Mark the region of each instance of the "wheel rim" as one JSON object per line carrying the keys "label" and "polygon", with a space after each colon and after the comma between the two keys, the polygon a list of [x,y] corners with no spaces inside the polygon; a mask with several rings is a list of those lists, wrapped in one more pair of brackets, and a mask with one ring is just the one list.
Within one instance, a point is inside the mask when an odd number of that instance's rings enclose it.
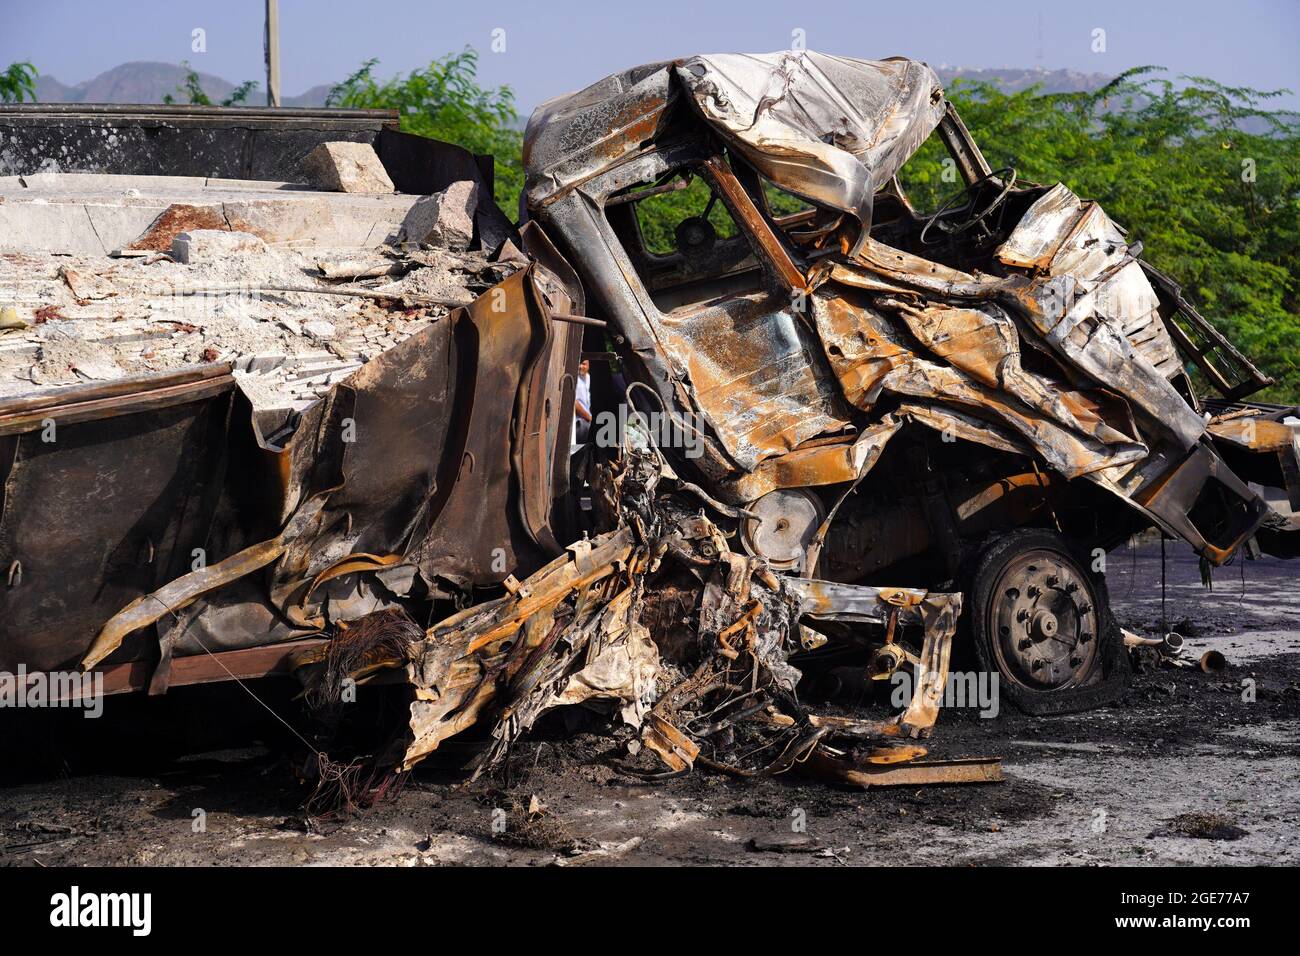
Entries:
{"label": "wheel rim", "polygon": [[1006,565],[994,584],[986,620],[1001,675],[1023,687],[1036,690],[1054,690],[1081,685],[1092,671],[1099,649],[1097,599],[1092,583],[1073,561],[1058,552],[1040,549],[1019,554]]}

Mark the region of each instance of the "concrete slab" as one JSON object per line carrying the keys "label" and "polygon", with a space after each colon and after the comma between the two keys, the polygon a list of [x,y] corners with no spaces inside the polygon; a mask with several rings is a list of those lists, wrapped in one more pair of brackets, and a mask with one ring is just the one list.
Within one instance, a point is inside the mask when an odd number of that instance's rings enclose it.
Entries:
{"label": "concrete slab", "polygon": [[267,242],[332,248],[377,246],[395,238],[419,196],[396,194],[378,195],[334,193],[278,182],[252,182],[192,177],[117,176],[100,174],[47,173],[26,177],[0,177],[0,223],[6,252],[94,255],[135,247],[170,207],[184,207],[187,213],[209,212],[192,223],[187,216],[173,216],[186,224],[146,247],[167,251],[176,232],[189,228],[230,228],[255,234]]}

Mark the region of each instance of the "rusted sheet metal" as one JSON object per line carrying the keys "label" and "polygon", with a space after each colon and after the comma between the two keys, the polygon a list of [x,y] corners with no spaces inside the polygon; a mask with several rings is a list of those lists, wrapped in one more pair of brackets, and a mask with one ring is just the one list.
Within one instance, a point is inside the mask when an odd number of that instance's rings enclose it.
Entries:
{"label": "rusted sheet metal", "polygon": [[[1001,452],[1026,454],[1066,479],[1084,477],[1167,530],[1190,531],[1184,517],[1203,490],[1190,479],[1228,471],[1221,463],[1184,472],[1185,482],[1165,481],[1185,460],[1214,456],[1184,365],[1195,360],[1226,395],[1260,384],[1258,372],[1199,318],[1174,284],[1139,260],[1140,250],[1096,203],[1079,198],[1065,185],[1016,184],[1014,169],[994,173],[927,66],[903,59],[873,62],[798,51],[761,55],[701,55],[627,70],[537,110],[526,133],[526,204],[580,259],[600,309],[623,337],[621,353],[672,414],[698,416],[704,455],[694,465],[730,503],[743,505],[778,490],[855,484],[841,451],[850,436],[889,414]],[[736,221],[747,243],[650,257],[640,244],[633,206],[698,170]],[[967,184],[968,205],[944,208],[972,219],[931,248],[925,232],[938,219],[917,214],[892,176],[936,129]],[[1250,373],[1250,381],[1234,386],[1193,344],[1182,322],[1193,324]],[[1222,525],[1238,540],[1259,511],[1253,493],[1230,480]],[[765,191],[772,185],[807,200],[812,208],[791,218],[773,214]],[[692,301],[684,290],[725,274],[731,284],[706,301]],[[1217,561],[1226,553],[1197,532],[1187,539]],[[734,282],[742,266],[763,274],[751,289]],[[796,343],[821,354],[808,358],[790,348]],[[879,203],[890,213],[876,223]],[[810,413],[800,418],[792,397]]]}
{"label": "rusted sheet metal", "polygon": [[[1062,359],[1124,397],[1149,418],[1149,425],[1187,449],[1204,433],[1204,422],[1160,373],[1123,335],[1124,287],[1141,281],[1141,268],[1133,261],[1107,276],[1095,278],[1064,275],[979,277],[943,266],[937,266],[915,256],[868,241],[854,263],[890,281],[939,298],[982,301],[993,300],[1016,313]],[[1091,470],[1143,458],[1143,450],[1135,449],[1121,461],[1104,463],[1092,454]],[[831,277],[839,280],[849,270],[832,270]],[[1026,326],[1018,325],[1022,337]]]}
{"label": "rusted sheet metal", "polygon": [[[273,675],[291,675],[296,668],[298,656],[320,648],[328,643],[327,639],[319,637],[176,659],[172,665],[169,682],[171,687],[260,678]],[[93,671],[103,681],[99,691],[105,696],[141,691],[149,687],[156,670],[155,664],[145,659],[101,666]],[[53,701],[77,700],[93,684],[77,679],[60,686],[57,682],[48,683],[51,691],[67,691],[49,699]]]}
{"label": "rusted sheet metal", "polygon": [[[537,669],[553,658],[566,662],[586,650],[585,641],[578,648],[567,642],[558,646],[557,604],[577,594],[584,594],[583,610],[614,627],[615,620],[622,624],[626,641],[630,604],[613,600],[621,585],[610,578],[631,558],[633,536],[628,528],[590,546],[556,559],[527,580],[514,595],[457,614],[430,629],[424,642],[411,650],[406,672],[417,694],[410,708],[411,739],[401,757],[400,768],[408,769],[439,746],[442,741],[476,723],[502,692],[512,688],[530,693],[536,686]],[[583,627],[582,634],[589,640],[592,633]]]}
{"label": "rusted sheet metal", "polygon": [[797,318],[792,312],[772,313],[772,303],[763,297],[734,300],[681,317],[667,316],[660,328],[667,346],[683,367],[683,380],[702,416],[714,429],[730,457],[748,471],[765,461],[789,452],[817,435],[845,428],[849,424],[831,392],[818,379],[808,359],[808,342]]}
{"label": "rusted sheet metal", "polygon": [[710,157],[703,165],[711,174],[720,194],[747,229],[759,246],[764,256],[774,267],[774,275],[783,290],[790,294],[801,293],[807,290],[807,281],[781,244],[773,228],[759,213],[747,197],[743,188],[727,164],[717,157]]}
{"label": "rusted sheet metal", "polygon": [[239,553],[226,560],[179,578],[156,591],[138,598],[111,618],[99,632],[81,663],[84,669],[92,669],[119,648],[127,635],[185,607],[204,594],[220,588],[274,561],[284,551],[284,537],[280,536]]}
{"label": "rusted sheet metal", "polygon": [[[1269,512],[1267,504],[1233,473],[1208,444],[1199,444],[1173,468],[1143,482],[1133,493],[1133,501],[1155,519],[1161,527],[1187,541],[1208,560],[1217,565],[1225,563],[1237,549],[1264,521]],[[1198,510],[1203,490],[1220,497],[1229,503],[1222,511]]]}
{"label": "rusted sheet metal", "polygon": [[672,108],[678,102],[679,94],[669,81],[668,64],[655,64],[612,76],[578,93],[558,97],[537,107],[526,128],[523,159],[529,174],[524,193],[530,206],[551,203],[605,168],[639,151],[666,123]]}
{"label": "rusted sheet metal", "polygon": [[[585,132],[568,112],[560,130],[541,123],[567,107],[540,110],[527,138],[542,151],[530,155],[530,207],[559,231],[591,270],[601,303],[666,409],[700,418],[705,457],[696,464],[726,501],[742,505],[777,490],[854,484],[873,465],[883,443],[856,470],[844,453],[853,432],[893,414],[992,449],[1028,454],[1065,479],[1084,477],[1165,527],[1187,526],[1136,500],[1140,493],[1205,442],[1205,421],[1174,384],[1187,385],[1169,318],[1131,243],[1095,203],[1079,199],[1064,185],[1009,190],[1019,211],[977,255],[975,243],[936,262],[916,239],[894,246],[872,233],[872,204],[891,175],[935,128],[961,153],[972,175],[989,176],[986,165],[926,68],[904,61],[871,64],[812,54],[691,58],[673,65],[674,85],[662,63],[643,68],[634,84],[606,80],[571,101],[670,104],[684,92],[697,113],[658,112],[662,150],[652,139],[611,148],[608,136]],[[677,169],[696,170],[735,219],[764,282],[695,303],[668,295],[666,276],[697,284],[722,265],[734,276],[742,249],[650,261],[636,243],[632,186],[664,187]],[[815,204],[807,225],[828,211],[850,212],[858,223],[827,219],[819,238],[808,240],[763,212],[762,178]],[[582,155],[581,171],[567,187],[556,182],[554,171]],[[727,142],[727,161],[711,150],[706,129]],[[1190,539],[1219,561],[1225,552],[1196,534]],[[991,255],[988,269],[944,264],[977,261]],[[1200,493],[1180,484],[1185,510]],[[583,152],[585,142],[602,144],[599,154]]]}
{"label": "rusted sheet metal", "polygon": [[929,135],[944,114],[945,103],[937,77],[927,65],[907,59],[870,61],[806,51],[705,55],[643,66],[607,78],[582,91],[544,103],[531,117],[525,136],[526,195],[529,206],[545,206],[572,188],[641,150],[673,119],[673,109],[683,106],[683,89],[697,114],[778,185],[870,222],[873,196]]}
{"label": "rusted sheet metal", "polygon": [[899,763],[873,763],[866,760],[856,760],[848,755],[824,751],[814,752],[803,766],[803,771],[809,775],[844,784],[865,787],[943,785],[1003,782],[1001,758],[970,758],[943,760],[921,760]]}
{"label": "rusted sheet metal", "polygon": [[[1274,409],[1248,406],[1216,417],[1206,426],[1217,448],[1236,473],[1243,479],[1269,489],[1270,506],[1269,527],[1283,529],[1295,526],[1295,518],[1300,509],[1300,408]],[[1282,506],[1284,500],[1290,508]]]}
{"label": "rusted sheet metal", "polygon": [[799,579],[789,586],[804,598],[803,613],[811,619],[866,621],[882,624],[896,622],[919,624],[924,628],[925,636],[920,655],[913,659],[916,690],[907,709],[897,722],[901,731],[910,737],[927,736],[936,722],[947,682],[952,639],[961,609],[961,596],[956,594],[932,594],[914,589],[880,588]]}
{"label": "rusted sheet metal", "polygon": [[1300,442],[1300,434],[1294,429],[1281,422],[1251,416],[1222,421],[1212,421],[1207,427],[1209,432],[1216,437],[1256,452],[1282,452],[1297,446]]}
{"label": "rusted sheet metal", "polygon": [[818,487],[855,481],[871,470],[901,423],[892,420],[871,426],[856,436],[848,436],[823,443],[812,442],[781,456],[760,463],[754,471],[722,486],[727,500],[753,502],[772,491],[780,489]]}
{"label": "rusted sheet metal", "polygon": [[[137,483],[159,513],[94,516],[94,534],[126,551],[85,564],[86,582],[25,613],[52,664],[83,656],[86,667],[157,657],[151,690],[184,676],[190,656],[287,645],[311,697],[343,679],[403,678],[413,693],[405,729],[375,768],[407,770],[474,725],[492,733],[475,770],[492,768],[547,711],[577,704],[610,716],[633,770],[649,775],[706,767],[744,778],[809,766],[856,785],[996,779],[994,763],[924,763],[925,747],[898,744],[930,734],[939,716],[962,599],[958,593],[856,584],[913,566],[899,584],[955,580],[978,541],[1018,526],[1071,527],[1081,546],[1150,522],[1222,563],[1273,513],[1245,482],[1300,484],[1294,436],[1278,415],[1203,416],[1184,369],[1189,339],[1175,320],[1190,309],[1100,208],[1062,186],[1016,185],[1013,170],[993,174],[927,66],[908,60],[874,62],[796,52],[695,57],[633,69],[539,108],[525,133],[527,265],[482,296],[364,364],[269,444],[221,371],[145,388],[78,393],[56,413],[73,434],[93,438],[73,462],[35,447],[32,430],[48,406],[0,407],[5,494],[0,543],[17,531],[39,560],[23,576],[43,581],[64,543],[32,544],[39,528],[66,526],[74,497],[109,460],[114,505]],[[633,430],[574,469],[591,482],[590,538],[562,522],[575,370],[586,335],[588,349],[617,356],[633,405],[694,439],[688,451]],[[798,656],[853,627],[872,677],[911,667],[917,689],[901,713],[876,721],[810,714],[797,699]],[[929,218],[915,213],[894,174],[935,129],[953,153],[971,196]],[[646,249],[637,205],[692,181],[710,196],[666,254]],[[794,216],[773,211],[772,186],[810,203]],[[130,554],[153,554],[163,532],[171,550],[156,568],[132,568]],[[186,566],[182,555],[196,540],[212,550],[204,566]],[[76,629],[60,643],[49,633],[70,626],[100,633],[88,653]],[[143,477],[122,470],[121,451],[142,455]],[[724,236],[707,223],[724,211],[736,228]]]}
{"label": "rusted sheet metal", "polygon": [[[563,414],[566,363],[575,359],[569,327],[554,328],[547,315],[548,307],[529,266],[478,299],[363,366],[306,417],[284,452],[290,464],[288,504],[298,516],[317,494],[325,499],[318,519],[289,541],[274,568],[270,589],[272,603],[287,619],[306,629],[325,626],[327,604],[346,617],[367,612],[401,597],[498,583],[514,571],[526,573],[559,549],[549,531],[557,438]],[[363,575],[327,576],[338,559],[359,553],[402,557],[379,564],[370,596],[358,593]],[[555,302],[567,309],[567,297]]]}
{"label": "rusted sheet metal", "polygon": [[200,401],[232,390],[234,386],[230,363],[212,363],[169,372],[127,377],[111,381],[44,391],[32,396],[8,398],[0,402],[0,436],[42,430],[51,422],[61,426],[166,408],[178,404]]}
{"label": "rusted sheet metal", "polygon": [[[1133,437],[1110,426],[1095,413],[1096,401],[1062,388],[1022,369],[1019,360],[1019,335],[1011,318],[996,305],[956,309],[940,305],[914,306],[900,300],[888,299],[869,305],[857,293],[825,286],[810,300],[828,360],[837,373],[847,398],[868,412],[884,392],[953,405],[1002,424],[1040,452],[1053,467],[1069,478],[1142,459],[1147,449]],[[914,337],[946,364],[927,360],[907,346]]]}

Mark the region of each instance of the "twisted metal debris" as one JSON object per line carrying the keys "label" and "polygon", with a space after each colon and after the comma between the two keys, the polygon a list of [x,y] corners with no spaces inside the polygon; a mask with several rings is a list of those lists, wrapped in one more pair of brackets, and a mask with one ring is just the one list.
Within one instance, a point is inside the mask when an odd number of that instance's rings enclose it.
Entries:
{"label": "twisted metal debris", "polygon": [[[625,729],[631,770],[648,776],[686,772],[697,765],[745,777],[783,773],[816,754],[822,771],[847,772],[860,765],[903,762],[926,754],[924,747],[901,745],[907,738],[927,737],[937,716],[960,605],[960,595],[846,585],[774,575],[764,560],[731,550],[726,533],[701,508],[697,488],[679,480],[656,449],[633,449],[598,471],[597,490],[609,530],[577,544],[524,581],[509,580],[506,595],[449,616],[395,654],[392,640],[377,639],[367,653],[358,653],[357,624],[298,661],[313,695],[345,674],[360,681],[382,669],[401,669],[413,690],[407,738],[387,757],[399,771],[408,771],[448,739],[480,723],[491,725],[490,741],[473,763],[473,778],[497,766],[544,714],[558,707],[584,705]],[[800,672],[789,659],[826,641],[809,624],[837,619],[887,623],[886,644],[898,648],[894,666],[910,661],[918,668],[917,691],[905,712],[887,720],[854,720],[813,715],[796,697]],[[898,626],[918,629],[923,637],[920,655],[895,642]],[[685,613],[659,614],[665,596],[672,595]],[[372,627],[378,638],[392,638],[393,627]]]}

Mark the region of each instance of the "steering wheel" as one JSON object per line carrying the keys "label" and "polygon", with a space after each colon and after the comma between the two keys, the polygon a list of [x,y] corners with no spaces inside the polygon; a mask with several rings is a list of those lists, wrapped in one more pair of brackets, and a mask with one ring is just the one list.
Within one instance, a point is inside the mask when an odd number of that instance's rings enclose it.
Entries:
{"label": "steering wheel", "polygon": [[[928,217],[920,235],[920,243],[929,245],[942,241],[943,237],[927,238],[932,227],[936,227],[948,237],[960,235],[982,222],[1002,204],[1017,181],[1016,169],[1009,166],[988,173],[948,198],[937,211]],[[980,191],[991,182],[999,182],[1002,187],[994,198],[982,209],[977,212],[973,211],[963,220],[951,222],[947,221],[953,212],[966,201],[973,205],[978,198]]]}
{"label": "steering wheel", "polygon": [[716,230],[710,221],[709,216],[717,201],[717,195],[710,190],[710,198],[703,211],[697,215],[686,218],[677,225],[674,232],[675,245],[679,252],[688,257],[697,253],[706,251],[713,246],[717,238]]}

